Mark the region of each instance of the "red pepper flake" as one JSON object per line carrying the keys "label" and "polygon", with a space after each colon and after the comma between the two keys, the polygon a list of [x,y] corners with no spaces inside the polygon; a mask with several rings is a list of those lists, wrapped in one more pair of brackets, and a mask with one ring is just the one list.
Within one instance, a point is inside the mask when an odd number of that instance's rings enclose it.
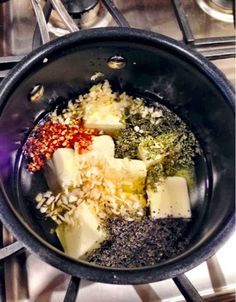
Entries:
{"label": "red pepper flake", "polygon": [[47,160],[51,158],[56,149],[65,147],[70,148],[75,148],[79,154],[86,152],[89,148],[92,142],[92,137],[95,135],[99,135],[99,130],[95,129],[88,129],[84,128],[83,124],[75,125],[65,125],[57,123],[53,123],[48,121],[41,125],[37,125],[34,129],[32,135],[28,138],[26,143],[24,147],[24,153],[29,163],[26,168],[31,172],[35,172],[41,169],[45,164]]}

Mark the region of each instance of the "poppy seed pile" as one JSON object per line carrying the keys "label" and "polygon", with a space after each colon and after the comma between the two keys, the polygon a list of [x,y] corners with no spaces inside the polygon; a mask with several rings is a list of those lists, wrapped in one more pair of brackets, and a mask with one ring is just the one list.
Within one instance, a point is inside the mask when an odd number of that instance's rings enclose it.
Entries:
{"label": "poppy seed pile", "polygon": [[189,222],[187,219],[174,219],[170,218],[158,220],[151,220],[147,218],[140,221],[128,221],[117,219],[111,221],[109,225],[110,233],[110,238],[104,243],[100,249],[93,253],[88,261],[103,266],[121,268],[123,267],[130,268],[153,265],[176,256],[185,250],[189,243],[189,239],[184,237],[184,232]]}

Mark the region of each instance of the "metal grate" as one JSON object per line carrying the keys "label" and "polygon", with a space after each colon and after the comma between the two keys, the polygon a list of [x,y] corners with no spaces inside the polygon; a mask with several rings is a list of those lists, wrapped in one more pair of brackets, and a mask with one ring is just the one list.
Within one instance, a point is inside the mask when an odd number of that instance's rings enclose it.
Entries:
{"label": "metal grate", "polygon": [[[183,43],[184,43],[198,50],[201,48],[201,52],[204,56],[210,60],[215,60],[231,58],[235,57],[235,45],[236,41],[235,36],[210,37],[204,38],[195,38],[190,26],[189,22],[182,0],[171,0],[171,3],[174,9],[176,19],[177,19],[180,28],[183,35]],[[114,4],[111,0],[102,0],[103,4],[108,11],[119,26],[128,27],[129,25],[127,21],[122,14]],[[0,80],[4,78],[7,74],[10,69],[22,59],[22,56],[7,56],[0,58]],[[39,28],[40,27],[36,26],[33,42],[33,48],[38,47],[41,43]],[[44,12],[46,20],[50,18],[51,8],[50,1],[47,1],[44,8]]]}
{"label": "metal grate", "polygon": [[[8,257],[12,257],[24,251],[24,247],[22,243],[17,241],[12,244],[4,248],[2,242],[0,242],[0,297],[0,301],[2,302],[6,301],[5,285],[4,272],[4,262]],[[204,301],[195,288],[189,280],[185,275],[180,275],[180,276],[173,278],[173,280],[187,302],[200,302]],[[65,295],[64,302],[75,302],[79,291],[80,280],[81,279],[73,276],[71,278]],[[0,224],[0,231],[2,231],[2,224]]]}
{"label": "metal grate", "polygon": [[[206,58],[213,60],[218,59],[231,58],[235,56],[235,48],[232,46],[235,45],[235,36],[229,37],[221,37],[211,38],[195,39],[191,29],[183,6],[181,0],[172,0],[172,4],[174,8],[177,20],[183,35],[183,42],[195,48],[200,47],[207,48],[202,53]],[[5,301],[6,299],[4,273],[4,261],[9,257],[11,257],[25,250],[24,249],[23,244],[17,241],[7,247],[3,247],[2,232],[3,234],[3,226],[0,222],[0,301]],[[187,302],[197,302],[204,301],[192,284],[185,275],[177,276],[173,280]],[[102,0],[103,4],[116,22],[118,26],[129,27],[129,24],[121,13],[111,0]],[[7,74],[9,70],[23,58],[22,56],[8,56],[0,58],[0,79],[4,78]],[[65,295],[64,302],[71,302],[75,301],[79,291],[80,279],[72,276],[71,278]],[[34,36],[33,48],[40,45],[41,42],[39,30],[37,25]],[[51,8],[50,1],[47,2],[44,8],[45,19],[48,20],[51,12]],[[234,295],[230,294],[231,299],[224,297],[225,301],[234,301]],[[214,46],[220,46],[220,49],[209,50],[208,48]],[[218,270],[218,274],[222,275],[222,272]],[[222,301],[215,298],[215,301]],[[210,299],[207,301],[214,301]]]}
{"label": "metal grate", "polygon": [[219,46],[223,48],[212,50],[206,50],[201,53],[206,57],[211,60],[223,59],[227,58],[231,58],[235,56],[235,48],[234,46],[236,42],[235,36],[227,37],[215,37],[209,38],[195,39],[193,34],[185,11],[181,0],[172,0],[172,2],[179,25],[183,35],[183,42],[188,45],[189,45],[195,48],[200,47],[208,48],[209,47]]}

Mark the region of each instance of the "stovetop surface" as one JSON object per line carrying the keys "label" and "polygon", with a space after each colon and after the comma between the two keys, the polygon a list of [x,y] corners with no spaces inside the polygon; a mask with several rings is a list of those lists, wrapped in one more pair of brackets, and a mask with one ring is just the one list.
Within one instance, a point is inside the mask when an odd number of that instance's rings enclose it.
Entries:
{"label": "stovetop surface", "polygon": [[[6,290],[7,301],[53,301],[62,301],[70,278],[71,277],[44,263],[35,256],[27,253],[24,255],[17,256],[6,261],[5,266]],[[11,0],[0,5],[0,63],[2,58],[18,56],[24,56],[32,50],[32,42],[36,21],[30,1]],[[78,297],[78,301],[83,302],[91,301],[95,302],[100,301],[132,302],[141,301],[145,302],[154,301],[184,301],[182,296],[171,279],[151,284],[134,286],[112,285],[91,282],[82,280]],[[132,27],[148,30],[163,34],[178,40],[183,40],[183,35],[178,23],[172,0],[132,0],[128,1],[122,0],[114,1]],[[236,280],[234,265],[236,251],[234,234],[213,259],[204,263],[186,274],[203,296],[220,294],[231,292],[235,288]],[[195,0],[182,0],[181,2],[191,29],[194,39],[200,39],[216,37],[231,37],[235,35],[233,24],[216,20],[206,14],[200,9]],[[230,81],[235,85],[235,58],[227,58],[213,61],[225,74]],[[54,17],[50,19],[49,28],[51,39],[66,33],[65,29],[57,22],[57,18],[54,13]],[[104,8],[100,11],[101,17],[93,27],[110,26],[117,26],[114,21]],[[214,298],[208,301],[227,301],[226,298]],[[8,242],[13,240],[10,235],[4,232]],[[200,51],[205,51],[205,47],[194,47]],[[41,5],[45,2],[41,0]]]}

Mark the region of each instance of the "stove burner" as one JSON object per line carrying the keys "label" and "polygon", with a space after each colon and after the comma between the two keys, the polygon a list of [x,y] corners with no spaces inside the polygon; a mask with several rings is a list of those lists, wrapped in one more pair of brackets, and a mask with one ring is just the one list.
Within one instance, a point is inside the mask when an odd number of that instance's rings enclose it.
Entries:
{"label": "stove burner", "polygon": [[63,3],[68,12],[71,16],[78,24],[79,28],[89,27],[91,26],[97,21],[100,4],[98,0],[64,0]]}
{"label": "stove burner", "polygon": [[[112,19],[112,17],[104,7],[99,0],[73,0],[75,1],[64,0],[63,3],[68,12],[72,17],[80,29],[88,28],[103,27],[108,26]],[[53,9],[50,17],[48,25],[48,29],[51,34],[56,37],[62,36],[68,33],[68,31],[61,19],[58,15],[54,9]]]}
{"label": "stove burner", "polygon": [[68,0],[64,0],[63,2],[68,12],[72,17],[76,18],[80,18],[82,14],[87,12],[93,9],[97,6],[99,1],[97,0],[74,0],[76,1]]}
{"label": "stove burner", "polygon": [[235,1],[233,0],[196,0],[196,1],[201,9],[206,13],[212,17],[219,20],[226,22],[232,23],[233,21],[233,6]]}

